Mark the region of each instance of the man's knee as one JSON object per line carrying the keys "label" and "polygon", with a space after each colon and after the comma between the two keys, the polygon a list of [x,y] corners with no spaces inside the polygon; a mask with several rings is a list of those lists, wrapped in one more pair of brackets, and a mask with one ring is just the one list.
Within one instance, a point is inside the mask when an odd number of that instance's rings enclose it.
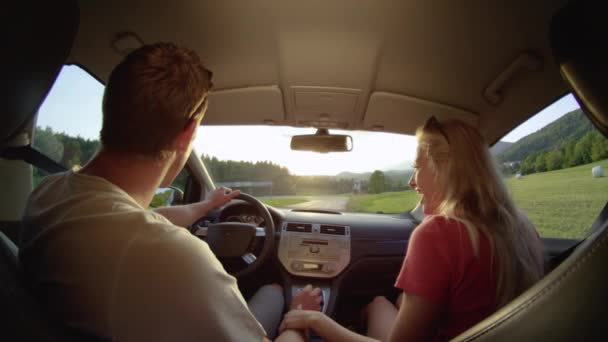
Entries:
{"label": "man's knee", "polygon": [[282,294],[283,292],[283,287],[280,285],[276,283],[273,283],[269,285],[263,285],[265,286],[269,286],[275,289],[280,293]]}
{"label": "man's knee", "polygon": [[283,287],[278,284],[274,283],[272,284],[263,285],[250,300],[250,302],[256,302],[265,303],[262,305],[273,305],[268,303],[274,303],[279,304],[282,309],[285,301],[284,296]]}

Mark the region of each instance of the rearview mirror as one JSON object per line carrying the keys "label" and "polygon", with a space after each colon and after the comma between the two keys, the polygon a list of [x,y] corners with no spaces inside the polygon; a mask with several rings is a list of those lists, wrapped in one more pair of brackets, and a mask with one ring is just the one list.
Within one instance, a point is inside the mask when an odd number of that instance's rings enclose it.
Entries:
{"label": "rearview mirror", "polygon": [[349,135],[339,135],[329,134],[328,130],[324,128],[319,128],[316,134],[306,135],[298,135],[292,136],[291,143],[291,149],[299,151],[310,151],[322,153],[335,152],[347,152],[352,150],[353,146],[352,137]]}

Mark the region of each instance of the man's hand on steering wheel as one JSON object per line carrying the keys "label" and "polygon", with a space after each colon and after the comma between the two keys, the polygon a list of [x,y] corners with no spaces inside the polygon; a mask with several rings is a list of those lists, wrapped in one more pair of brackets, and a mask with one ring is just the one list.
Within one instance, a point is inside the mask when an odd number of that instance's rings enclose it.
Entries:
{"label": "man's hand on steering wheel", "polygon": [[240,190],[233,190],[229,188],[223,187],[218,187],[208,195],[207,200],[209,201],[209,205],[211,209],[215,209],[223,206],[229,202],[233,199],[241,194]]}
{"label": "man's hand on steering wheel", "polygon": [[[223,206],[234,198],[247,203],[252,206],[262,219],[264,223],[264,227],[258,227],[254,224],[239,222],[207,222],[205,227],[199,226],[193,233],[206,240],[213,253],[223,262],[223,260],[233,262],[240,258],[244,268],[229,273],[238,278],[252,273],[262,265],[267,258],[275,252],[274,246],[275,242],[275,225],[272,217],[267,207],[253,196],[225,188],[220,188],[210,193],[206,200],[198,203],[203,203],[210,208],[212,204],[217,207]],[[261,249],[254,255],[254,246],[259,245],[255,242],[257,237],[262,238]]]}

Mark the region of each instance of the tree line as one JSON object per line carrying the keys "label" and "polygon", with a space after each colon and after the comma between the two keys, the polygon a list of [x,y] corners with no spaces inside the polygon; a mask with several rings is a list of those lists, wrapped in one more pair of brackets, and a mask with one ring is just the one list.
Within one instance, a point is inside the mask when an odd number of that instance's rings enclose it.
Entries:
{"label": "tree line", "polygon": [[522,161],[533,152],[546,151],[564,147],[570,140],[577,140],[581,139],[590,132],[596,131],[581,109],[577,109],[568,113],[537,131],[519,140],[498,156],[499,161],[504,162],[509,162]]}
{"label": "tree line", "polygon": [[608,140],[598,132],[580,109],[576,109],[534,133],[522,138],[497,157],[504,175],[520,173],[528,174],[562,169],[594,162],[608,158]]}
{"label": "tree line", "polygon": [[370,176],[367,186],[367,192],[374,194],[376,194],[388,191],[399,191],[410,190],[408,183],[410,177],[408,172],[405,177],[390,177],[386,174],[379,170],[375,170]]}
{"label": "tree line", "polygon": [[[349,193],[353,191],[354,177],[318,176],[304,176],[294,175],[288,168],[269,161],[259,161],[255,162],[226,160],[221,160],[216,157],[203,154],[201,157],[207,169],[216,183],[239,182],[272,182],[272,187],[264,187],[245,189],[255,195],[283,195],[306,194],[336,194]],[[99,140],[87,139],[77,136],[71,136],[60,132],[56,132],[50,127],[37,127],[34,135],[33,146],[41,152],[68,169],[85,164],[93,157],[100,147]],[[406,177],[396,176],[377,170],[365,180],[357,180],[361,185],[363,192],[379,193],[386,191],[396,191],[409,189]],[[183,189],[186,182],[186,173],[182,172],[177,178],[173,185]],[[47,173],[34,167],[34,185],[37,185]]]}
{"label": "tree line", "polygon": [[[79,136],[74,137],[60,132],[54,132],[52,128],[48,126],[44,128],[38,126],[34,132],[33,147],[50,158],[68,169],[82,165],[92,158],[98,150],[100,146],[99,140],[85,139]],[[40,182],[48,173],[35,167],[33,169],[33,185],[37,186]]]}
{"label": "tree line", "polygon": [[[269,182],[273,183],[272,189],[246,189],[253,194],[258,195],[330,194],[340,194],[353,192],[355,179],[354,177],[319,176],[300,176],[292,174],[288,168],[269,161],[260,161],[256,162],[221,160],[215,157],[203,154],[201,158],[215,182],[222,183],[242,181]],[[392,177],[379,170],[375,170],[366,181],[357,180],[361,185],[362,192],[377,193],[388,191],[409,190],[407,172],[405,177]]]}
{"label": "tree line", "polygon": [[92,158],[94,154],[98,151],[100,144],[99,140],[85,139],[79,136],[74,137],[63,133],[53,131],[53,129],[47,126],[46,128],[37,127],[34,135],[33,146],[41,152],[55,161],[69,169],[77,165],[82,165]]}
{"label": "tree line", "polygon": [[502,166],[503,173],[510,174],[521,173],[522,175],[562,169],[590,163],[608,158],[608,140],[597,131],[589,131],[580,139],[571,138],[562,145],[550,150],[538,151],[534,151],[528,154],[521,162],[509,163],[504,163]]}

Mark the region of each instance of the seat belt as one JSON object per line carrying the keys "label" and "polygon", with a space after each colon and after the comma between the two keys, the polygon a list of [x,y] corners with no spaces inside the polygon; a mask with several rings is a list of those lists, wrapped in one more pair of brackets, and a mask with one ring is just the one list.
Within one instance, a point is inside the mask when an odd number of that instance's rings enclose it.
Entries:
{"label": "seat belt", "polygon": [[0,150],[0,158],[11,160],[22,160],[30,164],[51,174],[60,172],[67,171],[67,168],[60,164],[28,145],[26,146],[10,147],[6,147]]}
{"label": "seat belt", "polygon": [[548,272],[552,271],[556,267],[560,264],[574,252],[574,250],[592,234],[599,229],[602,225],[608,218],[608,202],[607,202],[587,233],[586,237],[577,242],[573,245],[558,255],[550,259],[549,264],[549,268]]}

